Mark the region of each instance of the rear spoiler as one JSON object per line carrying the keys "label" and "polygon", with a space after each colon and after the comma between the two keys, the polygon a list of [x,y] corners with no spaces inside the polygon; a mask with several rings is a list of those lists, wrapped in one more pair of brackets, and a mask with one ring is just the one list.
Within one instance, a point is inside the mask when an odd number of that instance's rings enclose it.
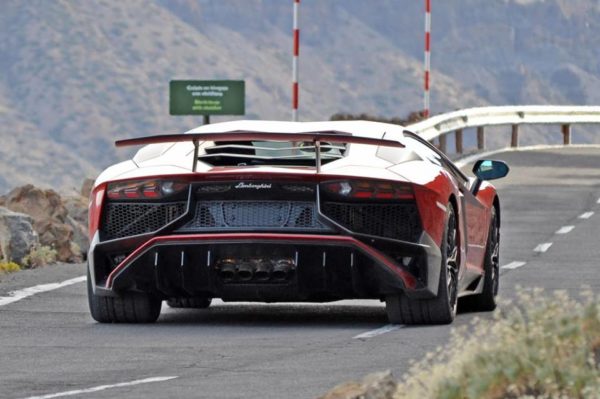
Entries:
{"label": "rear spoiler", "polygon": [[294,133],[260,132],[250,131],[231,131],[233,132],[211,133],[198,133],[151,136],[119,140],[114,144],[119,147],[165,143],[190,142],[194,143],[194,158],[192,171],[195,172],[197,167],[199,147],[199,142],[210,141],[278,141],[301,142],[309,142],[314,143],[317,173],[319,173],[321,168],[321,143],[365,144],[369,145],[404,148],[403,144],[397,141],[393,140],[354,136],[347,132],[333,131],[322,131]]}

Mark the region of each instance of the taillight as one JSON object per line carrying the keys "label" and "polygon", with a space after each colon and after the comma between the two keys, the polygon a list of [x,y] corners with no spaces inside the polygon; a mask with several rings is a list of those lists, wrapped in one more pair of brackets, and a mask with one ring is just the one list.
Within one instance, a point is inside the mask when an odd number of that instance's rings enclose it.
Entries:
{"label": "taillight", "polygon": [[343,197],[355,199],[399,200],[414,199],[414,193],[411,185],[407,184],[389,182],[373,181],[337,181],[324,183],[320,186],[328,193]]}
{"label": "taillight", "polygon": [[170,196],[181,192],[188,188],[188,183],[174,181],[158,180],[146,180],[144,181],[137,181],[113,183],[108,185],[107,194],[108,198],[112,200],[143,199],[158,199]]}

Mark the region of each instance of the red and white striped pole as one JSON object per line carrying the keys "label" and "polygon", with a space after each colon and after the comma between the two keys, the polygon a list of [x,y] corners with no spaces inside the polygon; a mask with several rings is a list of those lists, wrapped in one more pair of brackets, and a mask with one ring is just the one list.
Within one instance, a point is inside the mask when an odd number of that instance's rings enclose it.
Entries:
{"label": "red and white striped pole", "polygon": [[298,121],[299,88],[298,77],[299,73],[298,69],[299,53],[299,25],[298,27],[299,8],[300,0],[294,0],[293,7],[293,66],[292,77],[293,81],[292,86],[292,121]]}
{"label": "red and white striped pole", "polygon": [[423,112],[425,118],[428,118],[430,114],[430,79],[431,57],[431,0],[425,0],[425,43],[424,66],[424,108]]}

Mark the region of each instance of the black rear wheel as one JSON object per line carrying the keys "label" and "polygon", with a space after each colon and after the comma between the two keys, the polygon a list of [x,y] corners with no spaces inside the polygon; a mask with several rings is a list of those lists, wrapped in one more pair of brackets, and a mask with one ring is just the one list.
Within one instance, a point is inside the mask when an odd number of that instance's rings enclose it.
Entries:
{"label": "black rear wheel", "polygon": [[499,263],[500,233],[497,213],[494,206],[492,212],[484,262],[484,280],[482,293],[468,296],[461,299],[461,309],[476,311],[493,311],[497,306],[497,297],[499,286]]}
{"label": "black rear wheel", "polygon": [[94,294],[89,272],[88,268],[87,283],[88,301],[91,314],[93,319],[101,323],[151,323],[156,321],[160,315],[162,300],[149,294],[133,292],[123,294],[116,297],[111,297],[101,296]]}
{"label": "black rear wheel", "polygon": [[396,324],[447,324],[453,321],[457,312],[459,251],[458,240],[457,218],[453,207],[449,203],[446,221],[446,225],[441,248],[442,258],[438,290],[438,294],[435,298],[423,300],[411,299],[403,294],[391,295],[386,298],[386,311],[390,322]]}

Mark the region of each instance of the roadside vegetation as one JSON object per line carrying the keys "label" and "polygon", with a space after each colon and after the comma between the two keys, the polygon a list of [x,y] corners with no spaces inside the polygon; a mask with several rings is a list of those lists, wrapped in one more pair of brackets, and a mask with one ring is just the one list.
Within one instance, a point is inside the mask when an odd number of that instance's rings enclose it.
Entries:
{"label": "roadside vegetation", "polygon": [[0,277],[4,274],[12,273],[21,270],[21,268],[17,263],[3,260],[0,260]]}
{"label": "roadside vegetation", "polygon": [[49,264],[55,263],[57,260],[57,251],[50,246],[40,245],[36,245],[31,251],[28,255],[23,258],[23,263],[26,268],[35,268],[45,266]]}
{"label": "roadside vegetation", "polygon": [[[436,399],[567,398],[600,399],[600,296],[591,292],[586,292],[576,301],[563,292],[557,292],[549,296],[541,290],[529,290],[521,292],[514,304],[506,304],[494,314],[494,320],[474,320],[471,326],[456,329],[449,344],[412,365],[410,370],[397,385],[384,396],[372,396],[373,392],[383,391],[367,377],[362,384],[362,390],[352,390],[352,395],[343,395],[349,390],[341,388],[362,383],[351,382],[337,387],[322,398],[330,399],[379,397],[399,399],[428,398]],[[381,381],[389,387],[389,379]]]}
{"label": "roadside vegetation", "polygon": [[20,264],[16,262],[2,258],[0,260],[0,276],[11,273],[17,272],[23,269],[35,268],[44,266],[57,262],[57,251],[49,246],[38,245],[31,249],[29,254],[25,256]]}

